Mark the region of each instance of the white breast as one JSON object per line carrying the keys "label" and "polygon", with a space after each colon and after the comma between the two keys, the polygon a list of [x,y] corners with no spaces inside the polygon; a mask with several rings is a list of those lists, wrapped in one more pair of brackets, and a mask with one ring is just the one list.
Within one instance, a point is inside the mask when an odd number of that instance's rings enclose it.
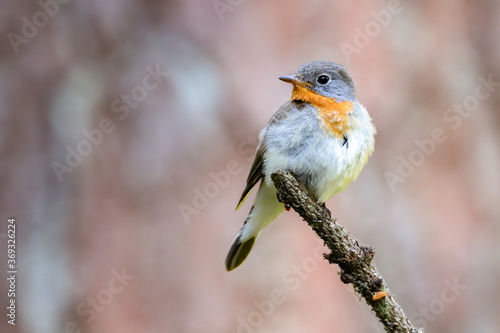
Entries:
{"label": "white breast", "polygon": [[270,176],[277,168],[290,171],[315,195],[319,202],[324,202],[333,195],[342,191],[358,176],[373,151],[375,130],[366,109],[357,103],[354,114],[361,124],[346,134],[347,141],[344,145],[344,140],[329,135],[320,128],[316,115],[312,108],[299,110],[295,109],[289,116],[279,123],[270,126],[263,130],[262,136],[267,148],[265,156],[264,169],[266,180],[270,182]]}

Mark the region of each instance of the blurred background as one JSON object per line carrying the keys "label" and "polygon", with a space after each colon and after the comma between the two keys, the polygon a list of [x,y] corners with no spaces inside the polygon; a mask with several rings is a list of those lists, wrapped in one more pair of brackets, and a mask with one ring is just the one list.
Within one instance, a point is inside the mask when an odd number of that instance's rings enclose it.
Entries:
{"label": "blurred background", "polygon": [[[337,268],[322,260],[323,247],[308,226],[293,211],[285,213],[262,234],[246,263],[228,274],[223,267],[226,253],[250,208],[254,193],[239,211],[233,211],[245,183],[259,133],[277,108],[290,97],[291,87],[277,78],[293,72],[302,64],[315,60],[329,60],[346,65],[356,83],[358,99],[367,107],[378,130],[375,153],[355,183],[326,204],[338,221],[363,243],[376,247],[375,263],[408,316],[428,332],[500,332],[500,225],[500,133],[500,41],[500,3],[496,1],[368,1],[364,2],[290,1],[159,1],[119,0],[72,1],[68,0],[6,1],[0,3],[0,186],[1,310],[0,331],[41,333],[106,332],[383,332],[383,328],[350,288],[339,281]],[[17,219],[16,326],[8,324],[7,226],[9,216]]]}

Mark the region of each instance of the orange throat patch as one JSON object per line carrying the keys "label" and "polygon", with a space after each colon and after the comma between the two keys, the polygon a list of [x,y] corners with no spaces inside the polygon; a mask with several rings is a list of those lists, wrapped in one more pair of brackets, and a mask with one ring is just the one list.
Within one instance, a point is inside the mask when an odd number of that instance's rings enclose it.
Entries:
{"label": "orange throat patch", "polygon": [[338,102],[333,98],[325,97],[303,86],[298,85],[294,85],[291,100],[300,100],[308,103],[315,107],[318,111],[318,118],[323,127],[328,133],[341,139],[342,139],[344,135],[352,126],[349,115],[353,111],[354,103],[349,101]]}

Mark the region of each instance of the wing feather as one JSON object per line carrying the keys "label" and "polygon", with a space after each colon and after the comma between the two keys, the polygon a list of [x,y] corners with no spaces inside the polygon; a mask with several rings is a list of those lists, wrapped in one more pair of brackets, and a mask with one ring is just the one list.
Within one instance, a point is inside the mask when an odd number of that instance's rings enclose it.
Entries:
{"label": "wing feather", "polygon": [[247,179],[246,186],[241,196],[236,209],[237,210],[239,209],[249,194],[251,190],[262,178],[264,174],[264,157],[267,149],[265,142],[266,129],[281,122],[289,115],[292,107],[291,102],[287,102],[277,110],[273,116],[268,123],[266,127],[261,134],[261,140],[257,149],[256,155],[254,159]]}
{"label": "wing feather", "polygon": [[257,152],[252,164],[249,174],[247,178],[246,186],[241,196],[236,209],[237,210],[239,209],[249,194],[251,190],[260,180],[263,176],[263,165],[264,159],[265,149],[264,145],[260,144],[257,150]]}

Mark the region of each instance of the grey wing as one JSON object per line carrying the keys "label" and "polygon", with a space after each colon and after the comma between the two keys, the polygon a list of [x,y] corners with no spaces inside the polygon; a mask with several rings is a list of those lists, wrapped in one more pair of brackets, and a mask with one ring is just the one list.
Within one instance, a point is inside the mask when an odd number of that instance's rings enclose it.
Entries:
{"label": "grey wing", "polygon": [[285,119],[290,112],[292,106],[290,102],[287,102],[277,110],[268,123],[262,134],[261,141],[257,149],[256,155],[252,164],[247,180],[246,186],[241,196],[237,206],[235,210],[238,210],[245,200],[253,187],[254,187],[256,183],[260,181],[264,174],[263,164],[264,162],[264,156],[266,152],[265,138],[266,130],[269,127],[281,122],[284,118]]}
{"label": "grey wing", "polygon": [[256,183],[260,181],[263,176],[263,163],[264,159],[265,147],[263,144],[259,144],[256,155],[253,162],[247,179],[246,186],[241,196],[236,209],[237,211],[243,203],[253,187],[254,187]]}

